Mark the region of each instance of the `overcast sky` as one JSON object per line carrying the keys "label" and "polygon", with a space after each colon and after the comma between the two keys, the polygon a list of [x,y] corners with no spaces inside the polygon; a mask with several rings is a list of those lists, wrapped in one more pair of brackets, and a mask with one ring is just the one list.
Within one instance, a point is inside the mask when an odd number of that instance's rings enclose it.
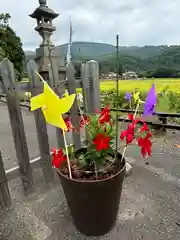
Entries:
{"label": "overcast sky", "polygon": [[[69,29],[69,17],[71,17],[74,32],[73,39],[75,41],[84,41],[103,42],[113,44],[115,44],[115,35],[119,32],[121,45],[137,45],[141,46],[144,45],[175,44],[180,44],[180,29],[179,25],[180,21],[180,0],[47,0],[48,6],[60,14],[58,18],[53,21],[57,29],[53,37],[53,41],[56,45],[65,43],[68,41]],[[12,15],[11,25],[16,32],[21,38],[23,42],[24,49],[29,50],[33,50],[40,44],[40,38],[34,30],[36,23],[36,21],[28,16],[39,5],[37,0],[0,0],[1,12],[8,12]]]}

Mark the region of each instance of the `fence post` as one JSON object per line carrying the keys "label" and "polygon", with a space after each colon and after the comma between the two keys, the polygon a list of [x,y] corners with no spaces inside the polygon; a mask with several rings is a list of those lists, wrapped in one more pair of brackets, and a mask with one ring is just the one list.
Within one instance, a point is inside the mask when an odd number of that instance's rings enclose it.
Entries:
{"label": "fence post", "polygon": [[85,103],[85,108],[86,112],[93,113],[97,112],[96,111],[96,110],[100,111],[101,106],[100,103],[100,89],[99,70],[99,64],[98,62],[94,60],[91,60],[82,66],[82,78],[83,92]]}
{"label": "fence post", "polygon": [[11,204],[11,198],[8,186],[8,182],[7,180],[5,171],[1,152],[0,150],[0,204],[3,208],[5,207],[9,207]]}
{"label": "fence post", "polygon": [[15,71],[12,62],[7,59],[5,59],[0,63],[0,67],[2,78],[3,86],[6,97],[7,104],[9,113],[10,121],[13,135],[16,152],[17,157],[19,165],[20,173],[20,175],[22,182],[25,194],[27,194],[32,191],[33,180],[32,175],[32,170],[30,164],[29,154],[27,144],[27,142],[24,129],[24,125],[20,106],[20,102],[17,93],[16,89],[15,76]]}
{"label": "fence post", "polygon": [[[73,131],[73,140],[75,147],[76,151],[77,150],[81,148],[80,133],[80,122],[79,111],[77,103],[77,99],[75,99],[75,101],[72,107],[70,112],[71,112],[72,125],[75,127],[76,131]],[[77,93],[76,92],[76,84],[75,71],[74,67],[72,63],[69,63],[67,68],[67,72],[68,86],[69,94]]]}
{"label": "fence post", "polygon": [[[52,61],[51,59],[49,66],[49,79],[50,85],[58,96],[61,97],[62,97],[62,96],[64,92],[64,87],[62,84],[60,87],[60,81],[58,68],[57,63],[56,61]],[[64,145],[64,141],[62,132],[60,128],[56,128],[56,132],[57,142],[59,148],[62,147],[63,149]]]}
{"label": "fence post", "polygon": [[[41,158],[40,160],[40,164],[43,172],[44,177],[47,182],[49,181],[53,181],[54,177],[53,171],[51,163],[51,159],[49,145],[49,141],[47,131],[47,127],[45,119],[41,109],[37,109],[34,113],[36,128],[39,146]],[[35,72],[38,72],[38,67],[34,60],[32,60],[28,62],[27,67],[28,73],[30,80],[30,87],[32,95],[33,96],[35,96],[39,94],[43,90],[43,86],[42,82],[39,78]]]}

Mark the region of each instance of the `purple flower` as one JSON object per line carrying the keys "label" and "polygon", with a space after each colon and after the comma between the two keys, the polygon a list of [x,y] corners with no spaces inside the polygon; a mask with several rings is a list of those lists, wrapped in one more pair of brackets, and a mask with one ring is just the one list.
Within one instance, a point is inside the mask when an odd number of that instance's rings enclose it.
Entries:
{"label": "purple flower", "polygon": [[131,101],[132,94],[129,93],[127,92],[126,91],[125,98],[127,101]]}
{"label": "purple flower", "polygon": [[146,116],[151,115],[155,112],[154,111],[157,99],[156,93],[155,90],[155,84],[153,84],[147,96],[146,101],[144,105],[144,111],[143,115]]}

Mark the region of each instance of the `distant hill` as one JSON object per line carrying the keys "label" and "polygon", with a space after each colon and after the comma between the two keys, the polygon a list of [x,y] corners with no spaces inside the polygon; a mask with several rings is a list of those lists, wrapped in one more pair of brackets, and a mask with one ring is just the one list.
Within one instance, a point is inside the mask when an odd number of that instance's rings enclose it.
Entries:
{"label": "distant hill", "polygon": [[[98,57],[98,56],[112,53],[116,51],[116,47],[112,45],[104,43],[83,42],[82,42],[74,42],[72,45],[72,55],[74,58],[87,57],[85,58],[94,57]],[[56,48],[60,55],[66,56],[67,52],[67,48],[68,44],[64,44],[57,47]]]}
{"label": "distant hill", "polygon": [[[142,46],[144,47],[132,46],[128,47],[122,46],[120,48],[120,62],[122,71],[136,71],[140,75],[147,75],[147,73],[151,75],[153,73],[160,70],[163,71],[164,68],[170,68],[172,72],[180,72],[180,46],[172,46],[162,45],[160,46]],[[100,72],[116,71],[116,47],[112,45],[104,43],[82,42],[73,42],[72,47],[72,57],[74,61],[86,60],[95,59],[100,62]],[[61,57],[66,58],[68,44],[64,44],[56,47],[56,49],[60,56]],[[26,52],[26,63],[35,57],[35,52],[31,51]]]}
{"label": "distant hill", "polygon": [[[73,42],[72,47],[72,54],[74,58],[87,57],[87,58],[92,57],[97,57],[101,55],[108,54],[110,54],[116,51],[116,47],[112,45],[104,43],[100,43],[82,42]],[[61,57],[66,57],[67,52],[68,44],[64,44],[56,47],[56,51],[58,52]],[[31,56],[35,56],[35,52],[31,51],[26,51],[25,50],[26,56],[30,57]]]}
{"label": "distant hill", "polygon": [[[180,77],[180,46],[158,46],[156,47],[152,47],[153,51],[155,48],[158,52],[151,52],[148,56],[146,51],[148,47],[145,47],[139,48],[139,58],[137,52],[126,52],[120,51],[120,63],[122,71],[122,72],[127,71],[133,71],[137,72],[139,76],[156,77]],[[100,61],[101,71],[103,72],[116,71],[116,54],[114,53],[110,53],[112,54],[102,56],[99,60]]]}
{"label": "distant hill", "polygon": [[[116,47],[112,45],[104,43],[83,42],[73,42],[72,47],[72,55],[74,59],[83,57],[84,58],[88,58],[93,57],[98,58],[103,55],[108,55],[113,53],[116,52]],[[129,56],[138,57],[142,59],[148,59],[146,58],[157,56],[161,54],[167,47],[168,46],[146,46],[142,47],[132,46],[129,47],[121,46],[120,49],[121,54]],[[68,44],[65,44],[61,45],[56,47],[56,48],[61,57],[66,57]],[[31,56],[35,55],[35,52],[31,51],[27,51],[25,52],[27,56]]]}
{"label": "distant hill", "polygon": [[131,56],[143,59],[144,60],[157,56],[158,56],[168,47],[163,45],[157,46],[152,46],[148,45],[150,46],[137,47],[137,46],[124,47],[120,47],[120,53],[123,55]]}

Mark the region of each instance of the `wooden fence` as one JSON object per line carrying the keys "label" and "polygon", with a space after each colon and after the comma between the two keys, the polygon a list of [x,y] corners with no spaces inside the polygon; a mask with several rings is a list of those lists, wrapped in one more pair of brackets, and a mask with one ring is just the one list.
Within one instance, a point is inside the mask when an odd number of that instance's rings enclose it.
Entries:
{"label": "wooden fence", "polygon": [[[2,93],[5,94],[7,104],[14,143],[18,162],[18,166],[9,171],[4,169],[2,156],[0,151],[0,206],[5,207],[11,205],[11,198],[8,186],[8,180],[20,176],[25,195],[27,195],[33,191],[33,178],[32,169],[39,166],[40,163],[45,181],[50,182],[54,181],[54,173],[51,164],[51,156],[49,146],[49,140],[47,132],[47,128],[45,120],[41,110],[39,109],[33,112],[35,120],[38,143],[39,143],[40,157],[34,161],[35,160],[30,160],[28,148],[20,104],[20,101],[18,97],[19,86],[16,81],[15,76],[15,72],[13,64],[8,59],[4,59],[0,64],[1,80],[0,88]],[[61,97],[66,87],[68,88],[69,94],[76,92],[76,88],[80,86],[82,89],[84,100],[84,108],[86,112],[91,113],[95,112],[96,108],[100,110],[100,91],[99,70],[99,66],[98,62],[91,60],[82,66],[82,75],[80,81],[76,81],[74,66],[70,63],[67,68],[67,81],[60,82],[59,79],[58,68],[54,67],[49,69],[49,83],[56,93]],[[34,61],[30,61],[27,66],[30,82],[28,83],[28,87],[33,97],[43,91],[42,90],[43,85],[39,78],[35,72],[38,71],[38,66]],[[79,126],[79,114],[76,100],[70,112],[70,116],[72,120],[72,123],[78,130]],[[80,149],[81,145],[80,133],[78,131],[73,133],[73,142],[76,149]],[[63,138],[60,129],[56,128],[56,133],[58,146],[64,146]]]}

